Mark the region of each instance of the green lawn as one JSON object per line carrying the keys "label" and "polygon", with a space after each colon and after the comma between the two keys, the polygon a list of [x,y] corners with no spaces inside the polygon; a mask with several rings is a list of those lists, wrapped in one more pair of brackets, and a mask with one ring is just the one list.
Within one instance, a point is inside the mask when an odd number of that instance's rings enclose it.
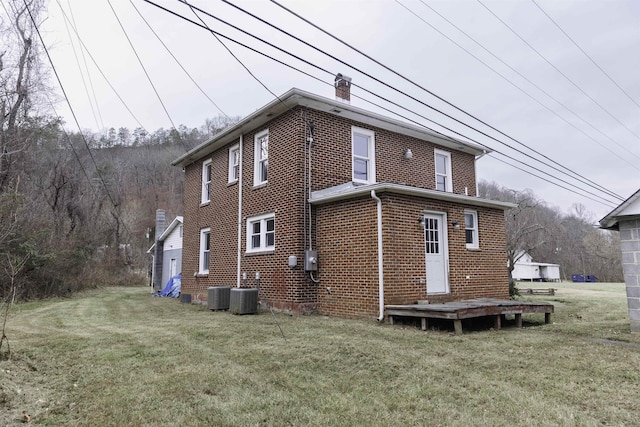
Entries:
{"label": "green lawn", "polygon": [[545,325],[543,315],[524,316],[525,328],[484,329],[455,336],[449,329],[424,331],[411,327],[325,317],[276,315],[286,336],[286,343],[270,314],[237,316],[171,300],[150,298],[148,288],[108,288],[67,299],[18,305],[9,319],[7,334],[11,341],[11,360],[0,361],[0,425],[19,425],[23,410],[32,415],[32,424],[100,426],[145,425],[295,426],[534,425],[637,425],[640,403],[640,336],[629,333],[624,284],[545,284],[559,289],[555,297],[527,297],[556,304],[551,324]]}

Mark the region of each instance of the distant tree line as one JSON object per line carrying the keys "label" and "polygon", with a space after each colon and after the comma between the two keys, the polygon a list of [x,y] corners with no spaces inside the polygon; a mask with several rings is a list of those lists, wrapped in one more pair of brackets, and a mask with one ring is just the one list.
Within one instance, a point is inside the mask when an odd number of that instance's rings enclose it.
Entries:
{"label": "distant tree line", "polygon": [[569,213],[563,213],[556,207],[549,206],[530,190],[517,191],[509,189],[493,182],[480,181],[479,186],[479,197],[515,203],[518,206],[505,212],[507,239],[507,265],[510,279],[515,264],[525,252],[529,253],[535,261],[540,262],[559,264],[562,280],[571,280],[572,274],[595,275],[599,281],[623,281],[619,233],[598,229],[597,220],[582,204],[575,204]]}
{"label": "distant tree line", "polygon": [[[184,176],[181,169],[169,166],[171,161],[239,120],[239,117],[213,117],[197,128],[159,129],[151,133],[141,128],[112,127],[101,133],[67,130],[59,118],[42,113],[51,110],[48,100],[50,93],[35,32],[25,5],[29,7],[37,23],[41,22],[46,9],[43,0],[8,0],[6,4],[13,15],[10,20],[0,21],[0,295],[4,301],[64,295],[93,286],[138,283],[145,280],[149,259],[146,251],[152,243],[156,209],[165,209],[169,218],[182,213]],[[565,280],[575,273],[596,275],[600,280],[622,280],[618,235],[595,229],[593,218],[578,204],[568,216],[545,204],[530,191],[513,191],[492,183],[481,182],[479,196],[516,203],[517,207],[506,212],[508,252],[505,262],[511,272],[521,251],[528,251],[537,261],[559,263]]]}

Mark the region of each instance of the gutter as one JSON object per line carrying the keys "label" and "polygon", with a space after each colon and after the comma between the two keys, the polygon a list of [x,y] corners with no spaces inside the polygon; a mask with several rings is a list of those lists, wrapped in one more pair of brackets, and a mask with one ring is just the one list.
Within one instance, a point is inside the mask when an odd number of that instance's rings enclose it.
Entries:
{"label": "gutter", "polygon": [[377,247],[378,255],[378,271],[379,293],[379,316],[377,319],[380,323],[384,318],[384,292],[383,269],[383,253],[382,230],[382,210],[381,199],[376,194],[375,190],[371,190],[371,196],[377,203],[377,237],[378,249]]}

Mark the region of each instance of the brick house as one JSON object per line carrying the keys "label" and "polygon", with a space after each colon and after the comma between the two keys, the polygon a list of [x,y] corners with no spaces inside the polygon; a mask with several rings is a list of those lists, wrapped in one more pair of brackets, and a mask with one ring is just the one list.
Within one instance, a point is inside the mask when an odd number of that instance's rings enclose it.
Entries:
{"label": "brick house", "polygon": [[622,257],[622,264],[626,287],[628,310],[630,321],[630,328],[632,332],[640,333],[640,190],[639,190],[631,196],[602,219],[600,221],[601,229],[618,230],[620,234]]}
{"label": "brick house", "polygon": [[262,300],[277,308],[298,313],[312,312],[351,317],[384,317],[384,304],[406,304],[421,300],[437,302],[479,297],[509,298],[503,211],[514,205],[476,197],[475,160],[486,153],[482,148],[423,128],[349,105],[350,78],[337,75],[335,100],[294,89],[172,162],[185,170],[183,265],[182,291],[204,300],[209,286],[257,286],[259,281]]}

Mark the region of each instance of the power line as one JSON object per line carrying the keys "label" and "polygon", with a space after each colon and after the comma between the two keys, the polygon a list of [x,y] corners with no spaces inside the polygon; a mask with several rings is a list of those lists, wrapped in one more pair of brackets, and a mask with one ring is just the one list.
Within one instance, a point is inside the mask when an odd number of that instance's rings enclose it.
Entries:
{"label": "power line", "polygon": [[91,97],[90,97],[87,85],[85,79],[78,57],[73,40],[71,36],[71,32],[69,30],[69,26],[66,20],[64,22],[65,26],[70,42],[76,63],[76,64],[81,75],[81,79],[83,84],[84,90],[90,105],[90,108],[97,128],[100,126],[98,121]]}
{"label": "power line", "polygon": [[640,135],[639,135],[612,114],[599,103],[558,68],[528,42],[518,33],[487,6],[480,0],[476,0],[480,4],[524,43],[540,57],[549,65],[560,74],[577,89],[609,116],[635,136],[640,140]]}
{"label": "power line", "polygon": [[[598,189],[623,201],[622,197],[574,172],[552,160],[523,143],[506,134],[427,89],[400,74],[323,29],[297,14],[274,0],[270,0],[275,4],[317,29],[364,56],[435,97],[451,106],[461,112],[499,133],[566,169],[583,179],[571,178],[591,186],[595,185]],[[274,25],[234,4],[227,0],[220,0],[235,8],[269,26],[310,47],[339,62],[390,88],[431,109],[493,140],[514,150],[527,157],[544,164],[545,163],[522,151],[515,148],[457,119],[386,83],[334,56]],[[212,15],[205,11],[202,12],[238,30],[238,28]],[[555,167],[546,164],[544,165],[565,174],[565,172]],[[244,33],[256,37],[242,30],[239,30]],[[589,182],[594,185],[587,184],[585,180]]]}
{"label": "power line", "polygon": [[[78,33],[76,29],[72,25],[72,28],[77,36],[80,43],[87,53],[100,74],[113,92],[137,124],[147,132],[147,134],[151,134],[149,132],[142,124],[124,100],[104,73],[91,53],[82,40]],[[69,19],[66,14],[61,8],[64,19],[68,21]],[[55,1],[60,5],[59,0]]]}
{"label": "power line", "polygon": [[96,172],[113,207],[115,212],[114,216],[120,221],[127,232],[131,235],[132,234],[125,222],[122,220],[122,216],[119,211],[119,205],[115,202],[103,177],[87,141],[81,129],[79,122],[67,95],[61,80],[46,46],[40,32],[35,20],[27,4],[27,0],[23,0],[26,9],[36,32],[55,75],[61,90],[76,124],[79,130],[79,133],[82,139],[96,170]]}
{"label": "power line", "polygon": [[[500,162],[510,166],[514,168],[530,174],[544,181],[552,184],[576,194],[576,192],[568,188],[551,181],[543,177],[529,171],[527,171],[517,166],[505,161],[495,157],[496,156],[491,156],[496,160]],[[606,203],[601,200],[597,200],[586,195],[580,194],[581,196],[598,203],[602,204],[611,208],[613,208],[618,205],[612,202],[608,201]]]}
{"label": "power line", "polygon": [[228,119],[230,118],[211,98],[202,88],[185,68],[155,31],[149,23],[144,17],[139,10],[135,5],[132,0],[129,0],[131,4],[137,13],[157,39],[174,60],[177,64],[194,84],[200,91],[212,104],[215,108],[219,111]]}
{"label": "power line", "polygon": [[158,99],[170,122],[174,130],[176,130],[176,134],[179,141],[183,146],[186,152],[188,148],[182,139],[173,120],[159,94],[144,65],[128,35],[117,14],[111,3],[111,0],[107,0],[107,4],[108,3],[118,23],[124,34],[140,65],[152,88]]}
{"label": "power line", "polygon": [[[637,165],[614,151],[609,147],[596,139],[563,117],[546,105],[537,99],[461,45],[455,41],[397,0],[395,1],[423,22],[451,42],[524,94],[541,106],[597,144],[632,167],[638,169]],[[504,65],[517,74],[530,84],[547,96],[589,127],[614,143],[626,150],[626,148],[594,126],[541,87],[514,68],[484,46],[467,33],[426,3],[424,0],[420,0],[423,5],[431,10],[455,28],[478,46]],[[601,188],[606,192],[610,191],[578,173],[559,163],[547,156],[529,147],[527,147],[537,154],[543,157],[553,163],[566,169],[573,174],[582,178]]]}
{"label": "power line", "polygon": [[[86,70],[89,83],[95,102],[96,110],[97,111],[101,126],[101,130],[105,128],[100,108],[92,81],[91,74],[89,70],[84,52],[82,45],[80,45],[80,50],[84,65]],[[71,16],[71,24],[77,34],[76,26],[77,27],[75,19],[71,5],[70,0],[67,0],[67,2]]]}
{"label": "power line", "polygon": [[633,103],[640,109],[640,104],[631,97],[628,92],[623,89],[587,52],[584,51],[584,49],[556,22],[535,0],[531,0],[534,4],[555,26],[577,47],[593,64]]}
{"label": "power line", "polygon": [[[373,95],[414,114],[424,119],[434,123],[462,137],[477,143],[481,146],[490,149],[491,148],[454,130],[433,121],[418,113],[389,100],[366,89],[364,87],[353,84],[352,85],[360,88]],[[256,39],[301,61],[327,73],[334,76],[334,74],[326,70],[272,44],[231,24],[226,24]],[[147,2],[194,25],[198,26],[209,31],[213,31],[175,12],[165,8],[149,0],[144,0]],[[260,54],[268,57],[267,55],[220,33],[215,33],[224,38],[242,46]],[[553,175],[547,174],[555,179],[600,198],[605,199],[579,187]],[[493,150],[504,156],[520,163],[525,163],[498,151]],[[574,193],[584,197],[583,194],[572,191]],[[426,126],[419,124],[425,128]],[[612,203],[608,199],[607,202]],[[531,166],[525,164],[526,166],[531,167]],[[281,61],[277,60],[278,62],[282,63]]]}
{"label": "power line", "polygon": [[214,37],[241,66],[248,72],[250,76],[254,79],[267,91],[281,102],[283,101],[259,79],[230,49],[225,43],[221,41],[218,37],[209,27],[202,18],[198,15],[193,6],[185,1],[178,0],[188,6],[192,12],[202,23],[210,32]]}

